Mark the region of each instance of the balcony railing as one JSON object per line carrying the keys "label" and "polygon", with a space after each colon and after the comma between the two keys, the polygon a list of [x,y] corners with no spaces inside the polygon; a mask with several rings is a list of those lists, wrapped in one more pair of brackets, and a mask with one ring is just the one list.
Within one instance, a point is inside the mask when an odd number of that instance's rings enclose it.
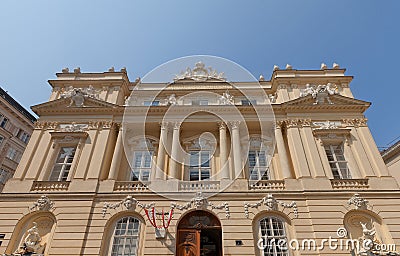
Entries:
{"label": "balcony railing", "polygon": [[116,181],[114,185],[114,191],[133,191],[137,192],[144,191],[148,191],[148,187],[146,183],[139,181]]}
{"label": "balcony railing", "polygon": [[366,189],[369,187],[368,180],[369,179],[331,179],[331,184],[333,189],[343,190],[348,189]]}
{"label": "balcony railing", "polygon": [[67,191],[70,183],[69,181],[34,181],[32,186],[31,191]]}
{"label": "balcony railing", "polygon": [[219,191],[220,187],[220,183],[219,181],[215,181],[203,180],[201,181],[180,181],[179,184],[179,191]]}
{"label": "balcony railing", "polygon": [[284,190],[285,188],[285,184],[284,180],[261,180],[252,182],[250,182],[249,187],[250,190]]}

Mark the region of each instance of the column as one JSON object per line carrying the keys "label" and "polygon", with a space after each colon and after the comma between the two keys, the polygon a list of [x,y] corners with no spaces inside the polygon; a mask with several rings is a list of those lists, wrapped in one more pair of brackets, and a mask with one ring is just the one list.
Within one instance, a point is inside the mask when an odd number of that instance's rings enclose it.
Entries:
{"label": "column", "polygon": [[275,131],[275,136],[278,153],[279,158],[280,162],[280,167],[281,165],[283,179],[292,178],[292,177],[290,169],[288,154],[285,145],[282,133],[281,122],[280,122],[276,124]]}
{"label": "column", "polygon": [[299,131],[298,125],[299,121],[297,120],[287,120],[287,134],[289,149],[292,159],[294,167],[294,170],[296,174],[296,178],[305,177],[309,177],[311,176],[306,158],[304,149]]}
{"label": "column", "polygon": [[241,150],[240,140],[239,129],[240,121],[233,121],[232,123],[231,121],[232,137],[232,146],[233,152],[234,170],[235,178],[244,178],[243,175],[242,167]]}
{"label": "column", "polygon": [[226,130],[226,126],[224,122],[220,122],[219,124],[219,128],[220,150],[220,163],[221,173],[220,178],[223,179],[230,179],[229,170],[229,166],[227,152],[227,141]]}
{"label": "column", "polygon": [[181,123],[179,122],[175,122],[174,124],[172,141],[171,156],[169,167],[169,175],[174,179],[178,179],[178,174],[177,170],[178,166],[178,162],[176,161],[178,158],[178,154],[180,146],[180,127]]}
{"label": "column", "polygon": [[123,140],[122,135],[123,137],[122,125],[119,125],[119,128],[117,140],[115,146],[114,154],[113,155],[109,173],[108,178],[108,179],[115,180],[117,179],[118,175],[118,170],[120,166],[121,159],[123,152]]}
{"label": "column", "polygon": [[166,152],[167,135],[168,131],[168,122],[162,122],[161,125],[160,136],[158,149],[157,158],[157,166],[155,172],[155,179],[156,179],[160,180],[165,178],[165,173],[164,169]]}

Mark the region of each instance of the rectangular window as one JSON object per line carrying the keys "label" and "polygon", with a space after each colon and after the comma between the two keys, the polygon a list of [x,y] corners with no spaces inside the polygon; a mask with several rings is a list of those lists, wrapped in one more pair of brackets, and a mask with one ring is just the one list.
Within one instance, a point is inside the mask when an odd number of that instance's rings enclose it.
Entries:
{"label": "rectangular window", "polygon": [[19,135],[19,139],[25,143],[27,143],[29,139],[30,136],[25,132],[24,132],[21,130],[20,129]]}
{"label": "rectangular window", "polygon": [[189,180],[191,181],[206,180],[210,179],[210,174],[211,170],[210,165],[210,152],[208,151],[191,151],[189,152],[190,156],[189,175]]}
{"label": "rectangular window", "polygon": [[246,106],[255,105],[256,105],[257,101],[256,103],[256,100],[252,100],[246,99],[245,100],[241,100],[242,105]]}
{"label": "rectangular window", "polygon": [[8,151],[6,157],[14,161],[15,161],[15,160],[17,156],[17,150],[11,147],[8,149]]}
{"label": "rectangular window", "polygon": [[266,153],[265,151],[254,150],[250,150],[249,153],[248,157],[250,180],[257,180],[261,179],[264,180],[268,180],[270,179],[269,172],[267,164],[267,160]]}
{"label": "rectangular window", "polygon": [[68,177],[76,151],[77,146],[69,146],[67,147],[61,147],[54,166],[49,179],[51,181],[66,181]]}
{"label": "rectangular window", "polygon": [[7,117],[6,119],[4,116],[0,122],[0,127],[4,128],[5,130],[6,126],[6,125],[8,121]]}
{"label": "rectangular window", "polygon": [[159,102],[160,103],[157,99],[156,101],[144,101],[144,106],[159,106]]}
{"label": "rectangular window", "polygon": [[151,170],[152,164],[152,157],[153,153],[148,151],[135,151],[134,154],[133,165],[132,163],[133,169],[131,170],[130,179],[132,181],[149,181],[150,177]]}
{"label": "rectangular window", "polygon": [[4,137],[0,136],[0,147],[4,139]]}
{"label": "rectangular window", "polygon": [[12,176],[10,172],[2,168],[0,168],[0,184],[5,184],[11,177]]}
{"label": "rectangular window", "polygon": [[351,176],[348,168],[347,161],[345,160],[343,148],[343,144],[338,144],[340,145],[326,145],[324,146],[325,150],[332,172],[333,175],[335,179],[351,179]]}
{"label": "rectangular window", "polygon": [[208,105],[208,99],[196,99],[192,100],[192,105],[197,105],[195,106],[200,105]]}

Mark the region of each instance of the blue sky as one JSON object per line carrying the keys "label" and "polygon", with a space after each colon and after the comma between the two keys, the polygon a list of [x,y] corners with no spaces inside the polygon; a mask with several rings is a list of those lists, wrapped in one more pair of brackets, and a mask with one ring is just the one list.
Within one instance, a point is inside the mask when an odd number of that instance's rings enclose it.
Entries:
{"label": "blue sky", "polygon": [[47,101],[51,89],[46,80],[55,78],[55,73],[66,67],[81,67],[82,72],[103,72],[113,65],[117,69],[126,66],[131,80],[144,75],[157,66],[169,60],[188,55],[205,54],[220,56],[236,62],[246,68],[257,77],[262,74],[269,79],[274,64],[284,67],[288,62],[296,69],[319,69],[321,61],[331,66],[334,61],[347,69],[347,74],[355,76],[351,87],[356,98],[372,102],[372,106],[367,112],[368,122],[378,146],[384,146],[400,135],[399,101],[400,85],[396,77],[400,56],[399,13],[400,1],[350,1],[346,0],[324,1],[299,0],[287,1],[132,1],[39,1],[29,1],[1,0],[0,5],[0,85],[26,107]]}

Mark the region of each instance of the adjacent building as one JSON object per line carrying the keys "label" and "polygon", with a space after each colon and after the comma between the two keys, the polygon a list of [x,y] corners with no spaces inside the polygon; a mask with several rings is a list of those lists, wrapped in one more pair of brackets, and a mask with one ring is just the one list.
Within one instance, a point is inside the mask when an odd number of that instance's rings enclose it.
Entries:
{"label": "adjacent building", "polygon": [[[126,70],[95,73],[82,73],[79,68],[71,72],[66,68],[48,83],[53,88],[49,101],[32,107],[39,116],[26,150],[14,175],[6,184],[0,196],[0,252],[8,255],[30,253],[49,255],[176,255],[251,256],[322,255],[396,255],[400,245],[400,187],[386,166],[371,135],[364,113],[371,103],[354,98],[350,88],[352,77],[336,64],[331,69],[324,65],[318,70],[296,70],[289,65],[283,70],[275,67],[269,80],[242,82],[228,81],[219,73],[201,63],[194,63],[172,81],[153,83],[129,80]],[[274,115],[273,123],[264,134],[259,123],[268,113],[268,107]],[[255,109],[268,105],[267,111],[258,116]],[[257,91],[261,89],[263,93],[243,94],[243,90]],[[136,122],[142,126],[125,126]],[[367,244],[357,248],[356,243]],[[144,127],[144,133],[136,133]]]}
{"label": "adjacent building", "polygon": [[33,131],[36,118],[31,114],[6,92],[0,87],[0,191],[8,179],[12,177],[15,171]]}
{"label": "adjacent building", "polygon": [[400,184],[400,141],[398,141],[392,145],[388,148],[382,151],[381,152],[382,157],[388,168],[392,176],[396,178],[397,182]]}

